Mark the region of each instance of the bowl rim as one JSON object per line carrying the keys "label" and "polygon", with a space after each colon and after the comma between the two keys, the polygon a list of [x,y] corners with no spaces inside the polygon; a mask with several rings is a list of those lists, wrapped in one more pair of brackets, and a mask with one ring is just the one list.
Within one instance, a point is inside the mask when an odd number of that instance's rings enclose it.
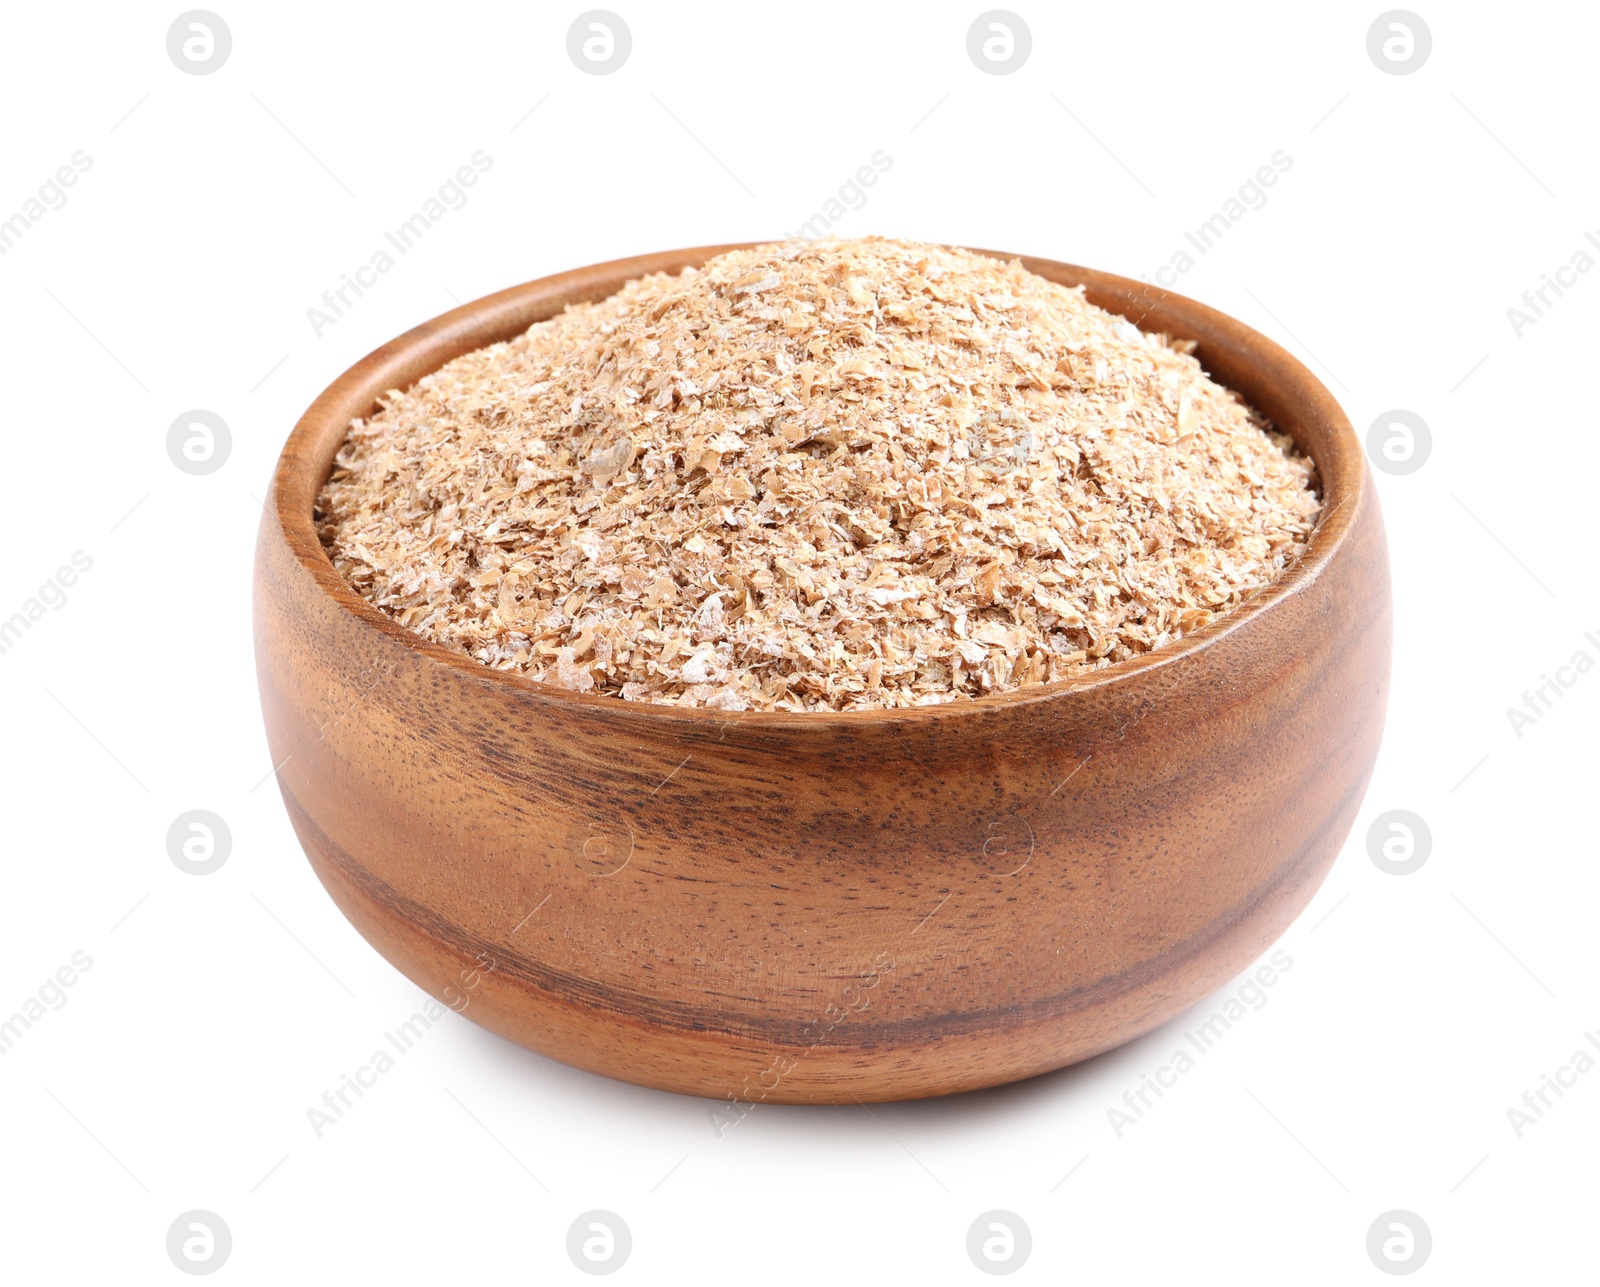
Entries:
{"label": "bowl rim", "polygon": [[[628,701],[616,696],[579,693],[487,665],[397,624],[350,586],[334,567],[315,529],[314,504],[352,419],[370,415],[381,393],[397,386],[386,377],[428,353],[429,363],[406,380],[407,386],[460,354],[508,340],[571,303],[604,298],[628,279],[649,273],[681,271],[725,252],[778,243],[744,242],[663,251],[611,260],[527,281],[458,306],[406,331],[352,364],[321,392],[294,425],[275,463],[259,543],[275,534],[310,580],[333,604],[426,660],[479,683],[505,685],[511,694],[610,716],[725,730],[731,724],[774,730],[821,729],[881,721],[896,724],[990,715],[1063,700],[1132,682],[1184,661],[1239,633],[1316,582],[1344,547],[1372,493],[1372,481],[1359,440],[1339,403],[1311,371],[1274,341],[1219,310],[1155,284],[1051,259],[973,248],[972,252],[1012,261],[1061,284],[1082,285],[1091,301],[1134,321],[1162,313],[1162,330],[1186,339],[1200,338],[1172,321],[1207,333],[1196,351],[1230,349],[1300,411],[1299,424],[1272,423],[1315,461],[1323,505],[1301,558],[1280,579],[1204,627],[1156,650],[1111,664],[1078,677],[925,706],[812,711],[735,711]],[[1321,422],[1323,441],[1314,446],[1303,430],[1310,422]],[[1137,319],[1119,307],[1141,298],[1150,304]]]}

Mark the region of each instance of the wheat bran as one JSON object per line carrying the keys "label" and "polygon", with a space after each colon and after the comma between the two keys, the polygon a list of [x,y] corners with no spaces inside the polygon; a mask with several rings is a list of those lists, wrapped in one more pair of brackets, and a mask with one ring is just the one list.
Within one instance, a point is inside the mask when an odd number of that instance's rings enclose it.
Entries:
{"label": "wheat bran", "polygon": [[1312,462],[1201,369],[1185,344],[1137,328],[1020,266],[962,251],[876,238],[767,246],[725,255],[677,276],[653,275],[449,363],[353,425],[318,502],[319,531],[336,568],[356,590],[408,629],[486,664],[578,692],[729,710],[834,710],[934,704],[1066,678],[1157,648],[1204,625],[1279,578],[1303,551],[1319,509]]}

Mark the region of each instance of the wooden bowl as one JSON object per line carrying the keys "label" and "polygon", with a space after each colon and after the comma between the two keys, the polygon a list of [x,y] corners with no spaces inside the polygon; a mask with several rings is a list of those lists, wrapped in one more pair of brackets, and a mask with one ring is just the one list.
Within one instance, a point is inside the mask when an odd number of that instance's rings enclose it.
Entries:
{"label": "wooden bowl", "polygon": [[644,1085],[723,1099],[832,1103],[930,1096],[1005,1083],[1080,1061],[1147,1032],[1229,980],[1277,938],[1318,889],[1354,820],[1382,734],[1391,647],[1390,587],[1382,517],[1359,442],[1334,399],[1302,364],[1268,339],[1206,306],[1138,282],[1044,259],[1022,262],[1147,328],[1198,341],[1198,359],[1314,456],[1326,502],[1308,554],[1285,578],[1233,614],[1172,646],[1071,681],[941,706],[888,712],[735,715],[582,696],[488,668],[401,629],[349,588],[332,567],[313,529],[313,503],[351,420],[461,353],[517,334],[571,302],[600,299],[638,275],[696,265],[731,247],[704,247],[619,260],[517,286],[433,319],[365,357],[318,397],[288,438],[265,506],[255,565],[255,643],[266,730],[284,802],[313,868],[348,919],[394,966],[439,1000],[514,1042],[583,1068]]}

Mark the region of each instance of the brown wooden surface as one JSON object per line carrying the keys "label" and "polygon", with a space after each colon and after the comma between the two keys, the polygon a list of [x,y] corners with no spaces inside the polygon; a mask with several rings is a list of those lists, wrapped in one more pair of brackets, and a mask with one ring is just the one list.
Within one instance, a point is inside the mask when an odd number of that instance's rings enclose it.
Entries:
{"label": "brown wooden surface", "polygon": [[811,1102],[912,1098],[995,1085],[1079,1061],[1140,1035],[1217,988],[1274,941],[1315,893],[1352,825],[1378,748],[1386,703],[1392,624],[1382,517],[1359,443],[1331,394],[1290,354],[1232,319],[1159,288],[1047,260],[1023,262],[1146,327],[1197,340],[1205,369],[1260,408],[1316,458],[1327,503],[1309,555],[1291,575],[1239,612],[1171,648],[1072,682],[915,711],[746,715],[652,707],[569,693],[485,668],[398,628],[341,582],[315,537],[311,507],[350,419],[453,357],[644,273],[698,264],[727,246],[619,260],[519,286],[438,317],[369,355],[322,393],[293,431],[275,473],[259,536],[255,577],[256,662],[271,753],[289,815],[317,874],[353,925],[405,975],[491,1030],[559,1060],[629,1081],[719,1098]]}

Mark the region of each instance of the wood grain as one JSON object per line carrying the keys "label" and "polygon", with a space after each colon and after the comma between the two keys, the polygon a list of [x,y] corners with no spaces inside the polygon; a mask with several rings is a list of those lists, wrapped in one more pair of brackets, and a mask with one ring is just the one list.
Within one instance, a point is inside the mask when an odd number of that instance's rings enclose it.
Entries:
{"label": "wood grain", "polygon": [[407,977],[483,1026],[546,1055],[620,1079],[715,1098],[813,1103],[906,1099],[996,1085],[1079,1061],[1146,1032],[1227,981],[1279,937],[1320,885],[1353,823],[1382,734],[1390,660],[1390,588],[1382,519],[1359,443],[1334,399],[1296,359],[1235,320],[1159,288],[1057,262],[1024,258],[1028,267],[1149,328],[1192,339],[1209,374],[1243,394],[1316,459],[1327,503],[1308,555],[1288,577],[1237,612],[1170,648],[1075,681],[937,707],[892,712],[748,714],[662,708],[574,694],[483,667],[402,630],[343,584],[316,539],[311,506],[350,420],[456,355],[515,334],[570,302],[605,297],[633,276],[697,264],[729,247],[705,247],[606,263],[516,287],[448,313],[383,346],[329,386],[293,430],[277,467],[260,529],[255,576],[255,648],[266,729],[285,805],[316,873],[354,926]]}

